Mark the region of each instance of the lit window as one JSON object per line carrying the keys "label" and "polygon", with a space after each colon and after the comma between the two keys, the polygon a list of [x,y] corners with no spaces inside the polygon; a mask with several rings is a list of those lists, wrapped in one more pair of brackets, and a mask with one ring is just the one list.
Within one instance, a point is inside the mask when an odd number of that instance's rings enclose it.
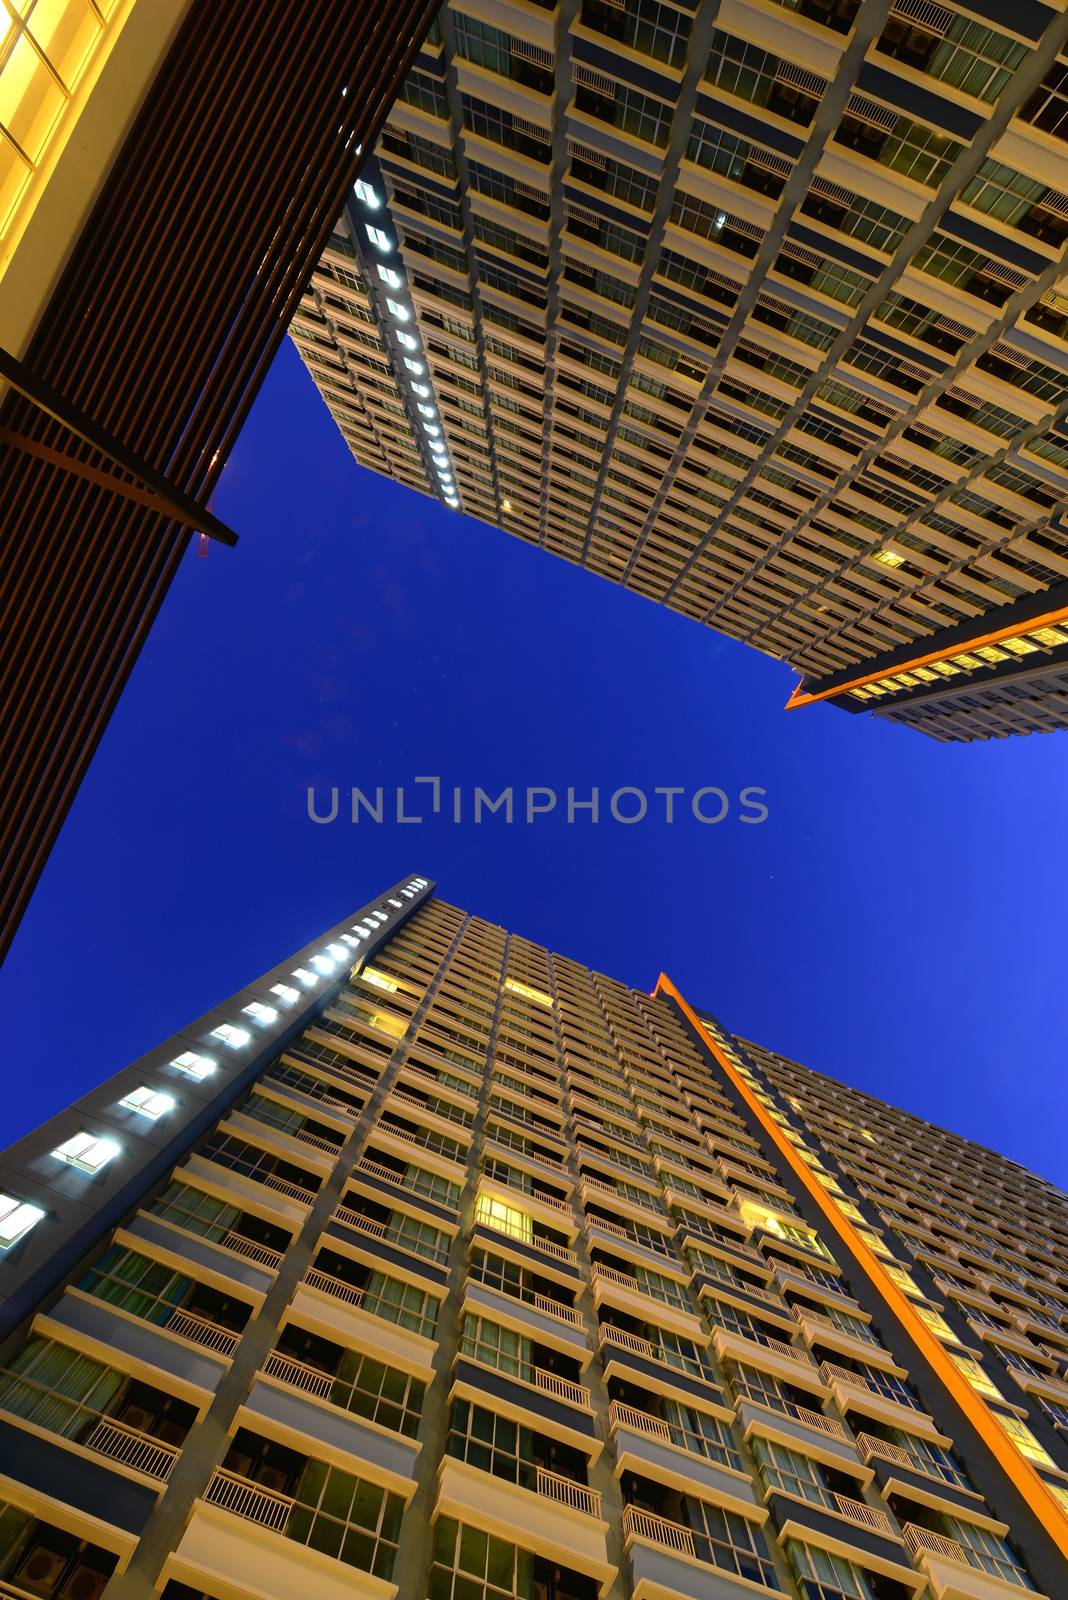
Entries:
{"label": "lit window", "polygon": [[1055,1463],[1028,1427],[1018,1418],[998,1412],[994,1412],[997,1421],[1019,1450],[1029,1459],[1040,1465],[1055,1469]]}
{"label": "lit window", "polygon": [[[387,252],[392,249],[392,243],[388,235],[380,228],[365,224],[368,238],[373,245],[380,250]],[[391,284],[390,287],[398,287],[398,284]]]}
{"label": "lit window", "polygon": [[257,1001],[242,1008],[243,1014],[250,1017],[261,1026],[268,1026],[278,1019],[279,1013],[275,1008]]}
{"label": "lit window", "polygon": [[893,1282],[908,1296],[919,1299],[923,1298],[922,1291],[906,1270],[896,1265],[885,1264],[884,1269]]}
{"label": "lit window", "polygon": [[875,559],[881,563],[889,567],[894,568],[901,567],[904,563],[904,558],[892,549],[887,547],[875,552]]}
{"label": "lit window", "polygon": [[507,498],[502,501],[502,511],[506,513],[510,513],[512,509],[511,501]]}
{"label": "lit window", "polygon": [[425,398],[430,396],[431,390],[427,385],[416,383],[411,384],[412,392],[421,397]]}
{"label": "lit window", "polygon": [[972,1388],[982,1395],[992,1399],[1003,1399],[1001,1392],[977,1361],[969,1357],[949,1351],[951,1359]]}
{"label": "lit window", "polygon": [[293,974],[304,987],[308,988],[315,987],[319,980],[316,975],[301,967],[294,970]]}
{"label": "lit window", "polygon": [[415,361],[408,357],[403,357],[404,365],[411,373],[417,376],[422,376],[426,370],[425,365],[419,361]]}
{"label": "lit window", "polygon": [[[397,336],[398,342],[407,350],[418,350],[418,342],[416,338],[408,333],[400,332]],[[407,320],[408,313],[391,301],[387,301],[388,309],[402,320]]]}
{"label": "lit window", "polygon": [[120,1106],[143,1115],[154,1121],[173,1108],[176,1103],[173,1096],[155,1091],[146,1086],[141,1086],[131,1092],[120,1100]]}
{"label": "lit window", "polygon": [[52,1152],[53,1156],[87,1173],[96,1173],[119,1153],[121,1147],[114,1139],[100,1138],[84,1132],[79,1133],[59,1146]]}
{"label": "lit window", "polygon": [[271,986],[271,993],[275,995],[286,1005],[292,1005],[300,998],[299,991],[291,986],[280,983],[276,983]]}
{"label": "lit window", "polygon": [[[423,427],[426,433],[432,438],[440,438],[441,434],[440,428],[424,420]],[[421,412],[424,408],[420,406]]]}
{"label": "lit window", "polygon": [[251,1035],[249,1031],[224,1022],[212,1031],[211,1036],[232,1049],[239,1049],[250,1043]]}
{"label": "lit window", "polygon": [[170,1065],[191,1078],[201,1081],[215,1071],[217,1064],[213,1058],[190,1051],[185,1051],[171,1061]]}
{"label": "lit window", "polygon": [[456,507],[460,504],[458,498],[454,495],[446,495],[445,498],[446,504],[452,507]]}
{"label": "lit window", "polygon": [[19,1201],[5,1194],[0,1194],[0,1246],[6,1247],[16,1242],[26,1234],[45,1214],[43,1209],[29,1203]]}
{"label": "lit window", "polygon": [[550,995],[535,988],[526,985],[514,979],[509,978],[504,981],[504,988],[512,993],[533,1001],[544,1007],[551,1007],[552,999]]}
{"label": "lit window", "polygon": [[354,191],[357,199],[371,209],[378,209],[381,203],[373,186],[360,178],[354,185]]}
{"label": "lit window", "polygon": [[420,415],[424,417],[433,419],[436,415],[436,409],[433,405],[429,405],[421,402],[417,402],[417,409]]}
{"label": "lit window", "polygon": [[397,992],[400,986],[384,973],[372,967],[366,967],[360,975],[362,980],[376,987],[389,992]]}
{"label": "lit window", "polygon": [[914,1307],[918,1316],[935,1335],[938,1339],[959,1344],[961,1342],[948,1324],[941,1315],[930,1308],[925,1306]]}
{"label": "lit window", "polygon": [[484,1224],[498,1231],[527,1242],[533,1241],[533,1224],[531,1219],[519,1210],[490,1195],[482,1193],[477,1196],[475,1222]]}
{"label": "lit window", "polygon": [[[377,270],[380,279],[388,288],[396,290],[402,288],[402,280],[399,273],[378,263]],[[391,310],[393,310],[392,304],[388,302]]]}
{"label": "lit window", "polygon": [[327,948],[327,953],[337,961],[341,961],[345,959],[347,953],[343,945],[336,943],[331,943]]}
{"label": "lit window", "polygon": [[316,971],[323,975],[330,975],[335,969],[335,963],[327,957],[323,955],[317,955],[312,958],[312,965]]}

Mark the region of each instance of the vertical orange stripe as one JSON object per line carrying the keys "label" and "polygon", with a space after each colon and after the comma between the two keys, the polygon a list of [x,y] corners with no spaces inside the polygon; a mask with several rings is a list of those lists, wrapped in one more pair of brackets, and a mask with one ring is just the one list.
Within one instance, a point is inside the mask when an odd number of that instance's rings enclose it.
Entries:
{"label": "vertical orange stripe", "polygon": [[1061,1554],[1068,1560],[1068,1516],[1043,1479],[1005,1432],[981,1396],[969,1384],[878,1259],[809,1170],[775,1120],[757,1098],[669,977],[661,972],[654,994],[666,993],[675,1000],[754,1117],[773,1142],[786,1165],[800,1181],[828,1223],[853,1256],[888,1309],[923,1356],[1009,1478],[1022,1495]]}

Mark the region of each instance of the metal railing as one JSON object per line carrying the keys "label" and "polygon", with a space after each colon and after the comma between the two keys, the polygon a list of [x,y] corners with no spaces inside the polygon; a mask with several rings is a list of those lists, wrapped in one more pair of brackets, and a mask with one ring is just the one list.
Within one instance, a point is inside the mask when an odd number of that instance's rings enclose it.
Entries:
{"label": "metal railing", "polygon": [[532,1292],[530,1302],[535,1308],[568,1323],[578,1326],[582,1326],[582,1316],[574,1308],[554,1300],[537,1292]]}
{"label": "metal railing", "polygon": [[240,1342],[240,1335],[220,1327],[193,1313],[175,1308],[162,1325],[170,1332],[226,1356],[233,1356]]}
{"label": "metal railing", "polygon": [[282,1252],[269,1248],[231,1230],[220,1242],[224,1246],[268,1268],[277,1269],[284,1259]]}
{"label": "metal railing", "polygon": [[271,1172],[257,1172],[248,1175],[251,1179],[304,1204],[310,1206],[314,1202],[316,1191],[304,1188],[277,1177]]}
{"label": "metal railing", "polygon": [[276,1378],[320,1398],[328,1398],[333,1388],[333,1380],[330,1375],[280,1351],[274,1350],[268,1354],[262,1370],[265,1375]]}
{"label": "metal railing", "polygon": [[671,1431],[667,1424],[652,1415],[617,1401],[611,1401],[609,1408],[609,1419],[612,1424],[632,1429],[667,1443],[672,1443]]}
{"label": "metal railing", "polygon": [[215,1468],[204,1495],[207,1501],[245,1519],[277,1532],[283,1532],[295,1503],[291,1497],[266,1489],[239,1475],[222,1468]]}
{"label": "metal railing", "polygon": [[614,1344],[635,1354],[654,1360],[659,1360],[659,1353],[656,1346],[648,1340],[610,1324],[602,1325],[600,1340],[601,1344]]}
{"label": "metal railing", "polygon": [[114,1419],[102,1416],[86,1437],[79,1441],[86,1447],[160,1481],[167,1480],[180,1453],[179,1449]]}
{"label": "metal railing", "polygon": [[536,1490],[538,1494],[551,1499],[572,1509],[593,1517],[599,1517],[601,1509],[601,1494],[539,1465],[536,1469]]}
{"label": "metal railing", "polygon": [[479,1216],[476,1209],[475,1220],[482,1226],[503,1236],[513,1238],[532,1248],[538,1249],[567,1264],[574,1266],[579,1265],[576,1251],[518,1227],[511,1227],[505,1224],[503,1220],[488,1216]]}
{"label": "metal railing", "polygon": [[333,1219],[376,1238],[385,1239],[387,1231],[386,1224],[374,1219],[369,1218],[344,1205],[338,1205],[333,1214]]}
{"label": "metal railing", "polygon": [[991,1554],[984,1555],[959,1541],[915,1524],[905,1524],[902,1531],[905,1544],[913,1558],[928,1554],[989,1574],[994,1577],[1030,1590],[1030,1583],[1026,1574],[1014,1561]]}
{"label": "metal railing", "polygon": [[560,1377],[544,1369],[533,1367],[532,1372],[532,1380],[535,1386],[545,1392],[570,1403],[589,1408],[591,1404],[590,1392],[583,1386]]}
{"label": "metal railing", "polygon": [[635,1538],[655,1543],[665,1548],[696,1558],[695,1544],[691,1530],[657,1514],[629,1505],[624,1508],[622,1523],[625,1540]]}
{"label": "metal railing", "polygon": [[352,1286],[339,1279],[315,1269],[309,1269],[302,1281],[308,1286],[342,1300],[354,1307],[359,1308],[362,1304],[365,1293],[363,1289]]}
{"label": "metal railing", "polygon": [[830,1497],[832,1508],[840,1515],[859,1526],[886,1537],[897,1538],[896,1532],[893,1522],[886,1513],[861,1502],[832,1491]]}

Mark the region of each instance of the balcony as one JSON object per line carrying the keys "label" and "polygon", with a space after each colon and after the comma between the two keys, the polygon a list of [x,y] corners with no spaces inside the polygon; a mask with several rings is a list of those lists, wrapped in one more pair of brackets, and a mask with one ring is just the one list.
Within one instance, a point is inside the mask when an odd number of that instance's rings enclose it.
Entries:
{"label": "balcony", "polygon": [[706,1335],[701,1319],[693,1312],[661,1298],[645,1286],[636,1278],[598,1260],[592,1263],[591,1284],[594,1303],[599,1307],[606,1301],[618,1305],[629,1315],[641,1321],[653,1314],[656,1322],[693,1340],[704,1342]]}
{"label": "balcony", "polygon": [[905,1553],[902,1535],[893,1520],[886,1512],[823,1485],[818,1498],[788,1493],[772,1488],[766,1499],[781,1541],[794,1540],[844,1556],[861,1567],[914,1591],[922,1589],[924,1585]]}
{"label": "balcony", "polygon": [[788,1600],[782,1591],[738,1578],[728,1571],[701,1561],[692,1529],[653,1512],[628,1504],[623,1511],[622,1527],[625,1551],[630,1559],[632,1578],[632,1600],[735,1600],[752,1600],[757,1593],[769,1600]]}
{"label": "balcony", "polygon": [[714,1327],[712,1342],[718,1358],[722,1361],[750,1365],[825,1398],[829,1391],[829,1381],[808,1352],[764,1333],[737,1333],[726,1327]]}
{"label": "balcony", "polygon": [[900,1427],[936,1442],[945,1442],[933,1420],[906,1391],[900,1391],[888,1383],[881,1383],[877,1376],[853,1371],[833,1363],[823,1362],[819,1369],[824,1382],[830,1387],[842,1411],[858,1410],[892,1426]]}
{"label": "balcony", "polygon": [[978,1556],[954,1539],[913,1524],[905,1524],[903,1531],[904,1541],[916,1565],[927,1578],[932,1600],[1012,1600],[1026,1594],[1030,1600],[1046,1600],[1019,1580],[1007,1575],[1010,1570],[1006,1563],[1006,1576],[995,1575],[979,1565]]}
{"label": "balcony", "polygon": [[0,1371],[0,1382],[5,1392],[1,1411],[16,1422],[24,1421],[36,1430],[46,1431],[50,1436],[101,1456],[159,1484],[166,1482],[180,1453],[180,1447],[56,1391],[24,1374],[5,1368]]}
{"label": "balcony", "polygon": [[617,1573],[608,1560],[606,1541],[608,1524],[602,1519],[600,1497],[598,1493],[540,1466],[533,1468],[532,1487],[523,1487],[447,1455],[439,1468],[436,1515],[448,1516],[515,1544],[518,1530],[520,1543],[546,1557],[596,1580],[603,1593]]}
{"label": "balcony", "polygon": [[756,1516],[758,1504],[751,1478],[738,1467],[733,1467],[714,1458],[708,1444],[696,1434],[671,1425],[654,1415],[614,1399],[609,1405],[609,1424],[614,1437],[618,1471],[635,1471],[679,1492],[702,1494],[714,1502],[742,1515]]}

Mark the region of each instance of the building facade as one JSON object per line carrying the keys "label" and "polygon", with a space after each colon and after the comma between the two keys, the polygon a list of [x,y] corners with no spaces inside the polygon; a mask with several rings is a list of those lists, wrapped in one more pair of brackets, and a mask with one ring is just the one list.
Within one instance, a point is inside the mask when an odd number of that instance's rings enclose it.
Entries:
{"label": "building facade", "polygon": [[16,1145],[1,1158],[0,1593],[9,1600],[165,1595],[166,1600],[291,1600],[295,1594],[417,1600],[1007,1600],[1025,1590],[1059,1600],[1068,1590],[1068,1197],[1012,1163],[726,1032],[663,979],[650,997],[437,900],[427,879],[412,876]]}
{"label": "building facade", "polygon": [[386,15],[375,0],[228,0],[5,0],[0,7],[0,520],[6,545],[0,584],[0,778],[0,959],[4,955],[85,771],[189,542],[190,526],[211,525],[208,501],[356,172],[361,145],[374,139],[433,14],[433,0],[405,0]]}
{"label": "building facade", "polygon": [[406,82],[291,328],[298,348],[359,462],[789,663],[803,675],[794,706],[826,698],[955,740],[1065,726],[1064,675],[1068,645],[1068,541],[1058,513],[1068,496],[1068,21],[1055,5],[859,0],[449,0]]}

